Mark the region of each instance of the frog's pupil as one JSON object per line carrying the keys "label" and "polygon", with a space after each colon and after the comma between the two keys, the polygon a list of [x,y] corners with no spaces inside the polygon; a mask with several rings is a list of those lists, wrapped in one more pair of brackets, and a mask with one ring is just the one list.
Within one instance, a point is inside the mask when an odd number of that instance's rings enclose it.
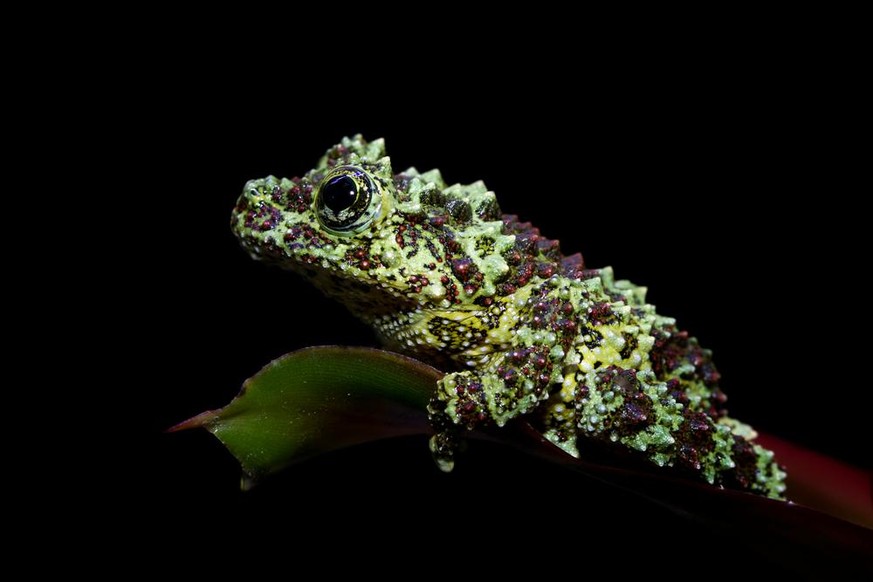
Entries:
{"label": "frog's pupil", "polygon": [[352,206],[357,198],[357,186],[354,180],[350,176],[342,175],[334,178],[328,181],[323,188],[322,194],[324,205],[332,210],[336,214]]}

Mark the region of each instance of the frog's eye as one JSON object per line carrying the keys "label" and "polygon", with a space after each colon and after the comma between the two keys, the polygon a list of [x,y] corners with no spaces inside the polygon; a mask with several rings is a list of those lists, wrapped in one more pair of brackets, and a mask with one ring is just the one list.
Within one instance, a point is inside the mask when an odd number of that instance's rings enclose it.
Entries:
{"label": "frog's eye", "polygon": [[322,226],[330,232],[340,235],[349,235],[359,232],[369,225],[380,212],[382,197],[377,185],[366,171],[357,166],[340,166],[332,170],[323,178],[316,193],[315,208],[317,217]]}

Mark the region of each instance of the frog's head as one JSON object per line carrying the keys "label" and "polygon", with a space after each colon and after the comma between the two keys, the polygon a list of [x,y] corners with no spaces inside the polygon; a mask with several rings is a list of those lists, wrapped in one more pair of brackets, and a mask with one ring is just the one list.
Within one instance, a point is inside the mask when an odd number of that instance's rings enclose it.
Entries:
{"label": "frog's head", "polygon": [[253,257],[302,273],[328,294],[347,304],[353,312],[366,319],[383,314],[426,304],[447,307],[461,303],[489,304],[510,271],[516,236],[505,234],[496,199],[481,182],[447,187],[437,169],[421,174],[412,168],[395,175],[381,139],[368,143],[359,135],[330,148],[315,168],[300,178],[282,179],[271,177],[247,182],[232,215],[232,230]]}

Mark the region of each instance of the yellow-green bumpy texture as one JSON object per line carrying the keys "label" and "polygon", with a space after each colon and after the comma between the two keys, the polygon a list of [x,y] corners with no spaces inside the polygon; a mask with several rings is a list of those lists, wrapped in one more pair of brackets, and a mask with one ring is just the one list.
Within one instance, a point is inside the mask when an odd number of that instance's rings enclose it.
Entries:
{"label": "yellow-green bumpy texture", "polygon": [[437,385],[428,410],[435,433],[430,442],[434,457],[442,469],[451,470],[457,442],[465,430],[503,424],[524,415],[545,437],[571,455],[625,452],[671,471],[702,479],[712,484],[782,498],[785,475],[769,451],[754,443],[754,430],[727,416],[710,352],[645,301],[645,288],[614,278],[611,268],[588,269],[579,254],[564,257],[557,242],[543,237],[536,228],[500,211],[495,195],[481,183],[447,185],[437,170],[420,173],[413,167],[395,175],[381,139],[369,142],[357,135],[329,149],[314,169],[295,179],[264,178],[247,182],[232,215],[232,230],[252,257],[298,272],[373,327],[386,348],[413,356],[449,372]]}

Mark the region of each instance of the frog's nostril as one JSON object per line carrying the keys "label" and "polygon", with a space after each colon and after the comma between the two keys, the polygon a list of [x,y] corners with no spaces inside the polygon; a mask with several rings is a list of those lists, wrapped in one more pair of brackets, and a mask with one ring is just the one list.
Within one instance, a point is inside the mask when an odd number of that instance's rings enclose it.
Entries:
{"label": "frog's nostril", "polygon": [[259,179],[257,180],[249,180],[245,185],[243,189],[243,193],[246,197],[251,198],[255,198],[263,195],[264,187],[263,180]]}

